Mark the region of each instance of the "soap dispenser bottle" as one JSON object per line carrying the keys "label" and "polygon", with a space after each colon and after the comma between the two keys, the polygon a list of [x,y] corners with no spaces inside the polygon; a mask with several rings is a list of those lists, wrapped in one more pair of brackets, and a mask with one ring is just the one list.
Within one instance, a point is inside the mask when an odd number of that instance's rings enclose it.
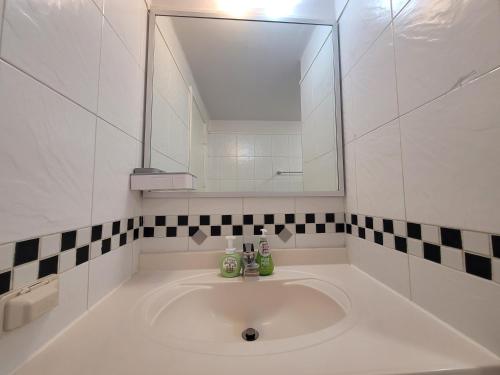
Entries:
{"label": "soap dispenser bottle", "polygon": [[266,236],[267,230],[265,229],[261,229],[261,236],[259,242],[259,247],[257,257],[257,262],[259,265],[259,272],[261,276],[266,276],[272,274],[274,270],[274,265],[272,257],[270,251],[270,247]]}
{"label": "soap dispenser bottle", "polygon": [[223,256],[220,261],[220,268],[221,276],[229,278],[239,276],[241,271],[241,259],[240,255],[236,253],[236,249],[234,247],[234,242],[235,236],[226,236],[227,243],[227,247]]}

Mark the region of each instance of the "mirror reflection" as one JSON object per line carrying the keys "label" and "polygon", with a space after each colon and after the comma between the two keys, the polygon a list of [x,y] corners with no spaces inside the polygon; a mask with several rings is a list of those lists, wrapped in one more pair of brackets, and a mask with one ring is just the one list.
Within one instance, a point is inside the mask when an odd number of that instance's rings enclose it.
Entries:
{"label": "mirror reflection", "polygon": [[197,176],[197,192],[328,192],[339,190],[337,132],[335,109],[334,60],[334,37],[331,26],[285,23],[161,16],[156,18],[154,52],[150,166],[169,172],[188,172]]}

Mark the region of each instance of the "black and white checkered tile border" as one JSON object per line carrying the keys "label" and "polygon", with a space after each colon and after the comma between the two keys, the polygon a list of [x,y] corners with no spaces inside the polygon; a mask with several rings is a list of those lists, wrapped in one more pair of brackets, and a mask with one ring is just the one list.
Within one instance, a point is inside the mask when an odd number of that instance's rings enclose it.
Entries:
{"label": "black and white checkered tile border", "polygon": [[13,285],[16,268],[31,263],[37,262],[38,278],[53,274],[62,273],[99,256],[133,242],[142,237],[141,232],[143,217],[132,217],[111,222],[29,239],[17,242],[0,245],[0,250],[13,255],[8,269],[0,269],[0,295],[10,291]]}
{"label": "black and white checkered tile border", "polygon": [[410,222],[349,213],[346,216],[346,234],[354,236],[402,252],[421,257],[427,260],[447,266],[486,279],[495,281],[500,283],[500,279],[494,278],[492,272],[492,262],[494,258],[500,258],[500,235]]}
{"label": "black and white checkered tile border", "polygon": [[144,216],[144,237],[192,237],[199,231],[208,236],[225,236],[229,235],[242,236],[260,235],[262,227],[267,229],[269,235],[279,235],[286,229],[292,233],[303,234],[328,233],[345,233],[344,213],[291,213],[289,214],[243,214],[221,215],[158,215]]}

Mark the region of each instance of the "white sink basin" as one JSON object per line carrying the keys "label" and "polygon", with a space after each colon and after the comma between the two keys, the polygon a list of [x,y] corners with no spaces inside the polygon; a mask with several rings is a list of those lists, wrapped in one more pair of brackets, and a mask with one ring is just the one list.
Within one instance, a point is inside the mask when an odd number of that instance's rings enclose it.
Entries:
{"label": "white sink basin", "polygon": [[[253,355],[282,352],[299,349],[332,339],[353,325],[352,305],[347,295],[335,285],[311,275],[298,272],[289,271],[275,276],[254,280],[224,279],[212,274],[206,274],[168,284],[154,291],[143,298],[136,310],[138,325],[145,335],[156,341],[177,349],[205,353],[233,355]],[[249,342],[242,340],[242,331],[248,328],[254,328],[260,333],[257,341]]]}

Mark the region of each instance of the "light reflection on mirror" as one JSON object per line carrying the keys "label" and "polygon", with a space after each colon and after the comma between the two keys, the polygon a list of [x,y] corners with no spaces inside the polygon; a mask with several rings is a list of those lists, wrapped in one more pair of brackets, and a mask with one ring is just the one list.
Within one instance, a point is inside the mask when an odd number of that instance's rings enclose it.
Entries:
{"label": "light reflection on mirror", "polygon": [[338,190],[337,151],[337,130],[335,112],[333,33],[330,26],[285,23],[160,16],[156,18],[153,81],[151,156],[150,166],[169,172],[190,172],[198,177],[197,192],[329,192]]}

